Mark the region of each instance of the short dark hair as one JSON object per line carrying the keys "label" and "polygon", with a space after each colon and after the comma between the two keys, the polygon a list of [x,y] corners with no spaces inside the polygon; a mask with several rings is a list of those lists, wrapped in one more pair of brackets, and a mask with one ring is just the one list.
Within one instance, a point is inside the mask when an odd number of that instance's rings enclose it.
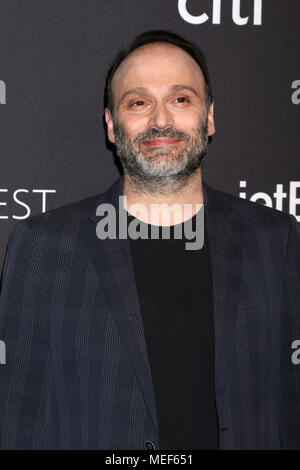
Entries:
{"label": "short dark hair", "polygon": [[172,44],[179,47],[188,53],[198,64],[204,76],[206,88],[206,105],[208,110],[213,100],[213,97],[208,70],[205,57],[201,49],[195,44],[172,32],[164,30],[151,30],[138,35],[129,46],[127,49],[120,51],[110,67],[107,74],[104,95],[104,107],[107,107],[113,116],[113,102],[111,82],[116,71],[125,58],[133,51],[138,48],[147,44],[158,42],[162,42]]}

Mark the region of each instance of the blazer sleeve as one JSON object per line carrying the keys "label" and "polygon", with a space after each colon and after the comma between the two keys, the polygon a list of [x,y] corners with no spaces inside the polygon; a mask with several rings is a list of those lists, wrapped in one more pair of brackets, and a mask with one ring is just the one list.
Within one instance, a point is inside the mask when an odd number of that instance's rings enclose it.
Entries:
{"label": "blazer sleeve", "polygon": [[2,277],[0,301],[0,332],[1,348],[0,381],[0,449],[31,449],[44,447],[46,442],[45,429],[46,418],[48,358],[49,354],[49,328],[47,310],[45,305],[43,275],[40,264],[40,254],[26,221],[20,221],[14,226],[9,239]]}
{"label": "blazer sleeve", "polygon": [[300,340],[300,229],[295,217],[290,214],[289,225],[289,230],[284,269],[284,283],[283,306],[281,328],[281,347],[280,406],[279,415],[280,421],[280,440],[282,449],[300,449],[300,364],[293,360],[293,354],[295,351],[292,344]]}

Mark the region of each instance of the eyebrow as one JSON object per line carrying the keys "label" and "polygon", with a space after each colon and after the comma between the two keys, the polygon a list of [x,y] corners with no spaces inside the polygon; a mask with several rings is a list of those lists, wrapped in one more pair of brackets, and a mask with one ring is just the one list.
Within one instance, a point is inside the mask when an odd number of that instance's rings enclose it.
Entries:
{"label": "eyebrow", "polygon": [[[144,87],[139,87],[131,90],[126,91],[122,96],[119,102],[119,106],[121,103],[125,98],[127,96],[131,94],[149,93],[149,89]],[[169,89],[170,92],[179,91],[186,89],[192,92],[197,96],[199,96],[199,95],[195,88],[187,85],[172,85]]]}

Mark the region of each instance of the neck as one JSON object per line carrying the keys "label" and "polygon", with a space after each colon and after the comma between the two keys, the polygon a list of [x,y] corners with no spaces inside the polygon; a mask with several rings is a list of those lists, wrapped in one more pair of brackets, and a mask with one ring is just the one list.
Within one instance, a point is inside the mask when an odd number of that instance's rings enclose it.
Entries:
{"label": "neck", "polygon": [[124,199],[124,207],[130,214],[146,223],[156,225],[173,225],[184,222],[195,215],[198,211],[203,203],[202,179],[201,174],[201,168],[198,168],[185,184],[180,186],[174,187],[163,193],[141,190],[134,182],[126,172],[124,175],[124,181],[123,196],[127,196]]}

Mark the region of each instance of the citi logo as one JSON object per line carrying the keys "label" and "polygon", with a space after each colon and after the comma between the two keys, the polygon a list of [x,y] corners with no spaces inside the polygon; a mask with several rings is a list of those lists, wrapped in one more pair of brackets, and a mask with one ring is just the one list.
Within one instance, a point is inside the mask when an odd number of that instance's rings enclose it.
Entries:
{"label": "citi logo", "polygon": [[[188,0],[178,0],[178,9],[179,13],[184,20],[189,23],[198,25],[207,22],[211,17],[205,12],[203,12],[197,16],[193,15],[188,11],[187,6]],[[248,24],[249,20],[249,16],[241,16],[241,5],[244,0],[232,0],[232,19],[235,24],[239,26],[244,26]],[[221,24],[222,0],[212,0],[212,9],[211,18],[212,24]],[[262,25],[262,0],[253,0],[253,18],[252,16],[253,25]],[[201,9],[201,1],[199,0],[199,5]]]}
{"label": "citi logo", "polygon": [[0,80],[0,104],[6,104],[6,85],[4,81],[2,80]]}

